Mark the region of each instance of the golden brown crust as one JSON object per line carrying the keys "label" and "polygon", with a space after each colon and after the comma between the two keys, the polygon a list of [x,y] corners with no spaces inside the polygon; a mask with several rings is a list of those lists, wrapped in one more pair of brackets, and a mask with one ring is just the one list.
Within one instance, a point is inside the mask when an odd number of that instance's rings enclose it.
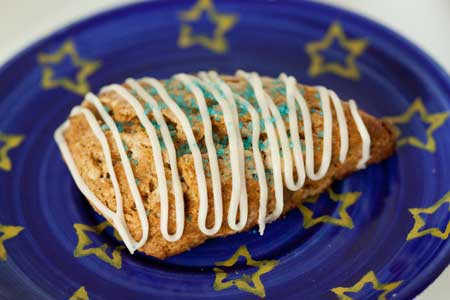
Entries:
{"label": "golden brown crust", "polygon": [[[139,250],[149,255],[162,259],[185,251],[202,243],[208,238],[198,229],[197,222],[199,203],[197,192],[197,183],[193,165],[193,159],[191,153],[180,153],[178,159],[179,172],[182,177],[186,218],[184,233],[178,242],[168,242],[162,236],[160,230],[160,217],[159,195],[156,190],[157,182],[150,142],[130,105],[114,93],[100,95],[101,102],[110,110],[111,117],[123,127],[120,134],[123,141],[126,145],[134,174],[139,183],[138,187],[148,214],[150,232],[148,242]],[[70,118],[70,125],[64,135],[77,167],[86,183],[99,199],[111,209],[115,210],[115,197],[100,145],[83,116],[75,116]],[[307,179],[303,188],[297,192],[286,191],[284,213],[294,208],[298,202],[307,197],[321,193],[335,180],[355,171],[357,163],[361,155],[361,138],[351,115],[348,104],[344,101],[343,105],[346,116],[349,134],[349,149],[346,161],[342,164],[338,162],[339,144],[339,130],[333,109],[333,152],[331,165],[325,177],[317,182]],[[389,157],[395,151],[395,138],[390,125],[363,112],[359,112],[371,136],[371,157],[369,163],[376,163]],[[131,233],[135,239],[139,239],[142,234],[138,216],[111,132],[106,129],[105,134],[112,152],[113,163],[123,197],[125,218]],[[316,168],[320,164],[322,153],[320,149],[322,142],[319,134],[323,126],[319,100],[315,97],[316,89],[306,86],[300,86],[311,109],[314,135]],[[259,184],[249,170],[246,174],[247,182],[249,213],[246,231],[257,224],[259,204]],[[219,159],[223,194],[224,212],[228,211],[232,187],[227,153]],[[186,139],[176,119],[168,110],[163,108],[164,116],[173,124],[174,140],[177,148],[181,149]],[[273,95],[276,104],[281,105],[286,99],[277,89],[279,82],[269,78],[263,78],[265,91]],[[187,103],[193,96],[177,81],[165,82],[173,95],[180,96]],[[246,82],[235,77],[223,76],[224,80],[238,93],[245,94]],[[219,139],[226,135],[223,118],[219,115],[211,118],[214,129]],[[175,228],[174,203],[173,195],[169,195],[169,231],[173,232]],[[194,118],[191,122],[197,139],[201,145],[203,136],[203,129],[200,121]],[[228,226],[225,216],[222,227],[217,236],[225,236],[235,233]],[[209,197],[209,209],[207,225],[211,226],[214,219],[212,197]],[[268,208],[269,213],[274,207],[274,187],[270,185]],[[245,124],[251,120],[248,115],[241,115],[240,120]],[[211,182],[208,176],[208,196],[212,195]],[[170,178],[170,167],[166,165],[166,177]],[[248,159],[246,167],[251,170],[252,159]],[[303,140],[302,125],[299,121],[300,136]],[[82,104],[95,113],[95,109],[86,104]],[[210,106],[214,108],[213,99],[208,99]],[[246,151],[246,156],[252,157],[251,151]],[[265,152],[267,161],[271,156]],[[245,125],[242,131],[245,137]]]}

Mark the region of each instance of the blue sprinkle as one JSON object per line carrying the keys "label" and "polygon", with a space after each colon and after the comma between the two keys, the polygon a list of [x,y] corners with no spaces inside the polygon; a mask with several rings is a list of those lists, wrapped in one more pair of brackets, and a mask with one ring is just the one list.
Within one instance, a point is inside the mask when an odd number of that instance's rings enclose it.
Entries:
{"label": "blue sprinkle", "polygon": [[280,112],[281,116],[285,116],[288,115],[289,111],[288,105],[285,103],[281,105],[278,108]]}
{"label": "blue sprinkle", "polygon": [[103,107],[106,112],[108,113],[112,110],[110,108],[104,105]]}
{"label": "blue sprinkle", "polygon": [[248,84],[246,88],[242,94],[243,97],[247,100],[251,99],[249,98],[254,98],[254,92],[250,84]]}
{"label": "blue sprinkle", "polygon": [[149,103],[145,103],[144,108],[144,112],[147,116],[151,111],[152,109],[150,104]]}
{"label": "blue sprinkle", "polygon": [[321,138],[325,137],[324,136],[324,132],[323,131],[319,131],[318,133],[318,137]]}
{"label": "blue sprinkle", "polygon": [[107,124],[102,124],[101,127],[102,130],[105,131],[109,130],[109,128]]}
{"label": "blue sprinkle", "polygon": [[155,87],[151,87],[149,90],[150,95],[154,96],[158,94],[158,92],[156,88]]}
{"label": "blue sprinkle", "polygon": [[221,157],[223,157],[225,153],[224,149],[223,148],[219,148],[217,151],[217,155]]}
{"label": "blue sprinkle", "polygon": [[315,98],[320,100],[320,93],[316,92],[314,96]]}
{"label": "blue sprinkle", "polygon": [[139,185],[140,184],[140,180],[139,179],[135,179],[136,184]]}
{"label": "blue sprinkle", "polygon": [[124,130],[123,123],[119,122],[116,122],[117,130],[118,128],[119,133],[122,133]]}
{"label": "blue sprinkle", "polygon": [[129,148],[123,140],[122,141],[125,151],[128,151],[129,149]]}
{"label": "blue sprinkle", "polygon": [[138,160],[137,160],[133,158],[132,157],[131,161],[133,165],[137,166],[138,164]]}

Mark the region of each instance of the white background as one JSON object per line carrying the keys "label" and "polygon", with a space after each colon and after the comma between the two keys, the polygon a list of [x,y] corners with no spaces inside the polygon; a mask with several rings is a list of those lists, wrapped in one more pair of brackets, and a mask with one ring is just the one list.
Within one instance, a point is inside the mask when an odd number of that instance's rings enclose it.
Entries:
{"label": "white background", "polygon": [[[407,37],[418,45],[428,53],[450,73],[450,0],[321,0],[321,1],[343,7],[374,19],[384,24]],[[0,0],[0,64],[4,63],[19,50],[34,41],[61,27],[82,17],[93,14],[98,11],[125,2],[116,0],[45,0]],[[422,300],[450,300],[450,267],[444,274],[420,296],[415,299]]]}

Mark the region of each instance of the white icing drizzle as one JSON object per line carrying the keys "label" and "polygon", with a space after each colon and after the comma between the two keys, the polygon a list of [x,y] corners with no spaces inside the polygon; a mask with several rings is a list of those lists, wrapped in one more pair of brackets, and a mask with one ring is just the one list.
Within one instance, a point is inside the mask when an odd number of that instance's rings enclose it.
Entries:
{"label": "white icing drizzle", "polygon": [[[244,145],[240,127],[238,104],[251,116],[252,134],[252,153],[260,192],[258,217],[259,231],[262,236],[266,224],[277,219],[283,211],[283,198],[284,186],[291,191],[297,191],[302,188],[307,177],[312,180],[319,180],[325,176],[331,163],[333,118],[330,101],[333,105],[338,123],[340,142],[339,162],[343,163],[347,156],[349,145],[347,121],[341,101],[336,93],[321,86],[317,87],[323,115],[323,127],[322,160],[318,171],[314,169],[314,135],[310,110],[294,77],[281,74],[279,80],[284,83],[288,112],[289,134],[281,113],[270,95],[265,92],[262,81],[257,73],[236,72],[236,76],[246,79],[254,94],[254,105],[232,90],[216,72],[199,72],[197,77],[185,74],[178,74],[173,77],[181,82],[194,96],[202,122],[211,178],[214,207],[214,225],[207,229],[206,222],[208,211],[208,193],[202,155],[189,120],[184,111],[169,95],[165,87],[155,78],[144,78],[139,81],[127,78],[126,83],[134,93],[117,84],[104,87],[101,92],[112,92],[117,94],[133,108],[147,135],[151,146],[157,179],[160,202],[160,229],[163,237],[173,243],[182,237],[185,219],[182,185],[178,170],[176,149],[167,124],[157,101],[143,88],[142,83],[155,89],[160,99],[174,115],[180,124],[193,157],[199,198],[198,227],[206,235],[214,235],[221,229],[223,218],[223,207],[222,190],[218,159],[207,102],[202,89],[211,93],[222,112],[227,134],[232,178],[232,187],[227,222],[231,230],[240,231],[247,225],[248,207]],[[70,121],[64,122],[55,132],[55,139],[78,187],[89,201],[115,226],[131,254],[148,241],[149,227],[148,219],[126,151],[116,124],[95,95],[89,93],[85,100],[94,105],[101,119],[109,128],[119,153],[121,161],[142,228],[142,235],[139,241],[134,240],[125,221],[123,207],[123,199],[112,162],[112,156],[107,139],[94,114],[86,108],[78,106],[72,109],[71,116],[83,115],[100,143],[114,190],[117,211],[112,211],[101,202],[84,181],[74,161],[64,136]],[[175,200],[176,231],[171,234],[168,229],[169,215],[169,192],[163,160],[163,153],[157,130],[148,117],[141,103],[150,106],[152,115],[158,126],[161,138],[170,164],[172,190]],[[270,151],[270,161],[267,167],[272,169],[275,195],[275,209],[267,216],[268,186],[264,160],[259,146],[261,130],[260,121],[262,117]],[[370,157],[370,136],[354,101],[350,99],[349,107],[362,141],[361,157],[356,168],[364,168]],[[305,140],[304,151],[300,140],[297,106],[299,106]]]}
{"label": "white icing drizzle", "polygon": [[370,158],[370,151],[371,139],[367,129],[358,111],[357,106],[354,100],[350,100],[349,102],[350,110],[356,124],[362,140],[362,155],[359,161],[358,162],[357,167],[358,169],[362,169],[366,167],[366,163]]}

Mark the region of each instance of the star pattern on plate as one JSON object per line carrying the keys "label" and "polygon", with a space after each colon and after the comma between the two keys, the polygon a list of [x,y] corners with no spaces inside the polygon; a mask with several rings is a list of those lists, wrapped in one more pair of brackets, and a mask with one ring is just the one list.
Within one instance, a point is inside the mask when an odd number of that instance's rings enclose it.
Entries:
{"label": "star pattern on plate", "polygon": [[9,240],[19,235],[24,229],[23,227],[19,226],[8,226],[0,224],[0,262],[4,262],[7,260],[8,256],[5,246],[5,241]]}
{"label": "star pattern on plate", "polygon": [[[434,136],[434,132],[442,126],[448,118],[449,114],[448,112],[429,113],[425,107],[420,97],[415,99],[415,100],[403,114],[396,116],[389,116],[382,119],[389,121],[389,122],[394,125],[394,132],[398,140],[397,144],[399,148],[400,146],[408,145],[434,153],[436,150],[436,142]],[[415,136],[402,136],[402,130],[396,125],[401,124],[409,124],[416,113],[418,113],[422,121],[427,124],[426,135],[427,139],[425,143]]]}
{"label": "star pattern on plate", "polygon": [[[363,54],[368,45],[368,41],[362,38],[356,39],[349,39],[346,35],[342,27],[339,22],[334,22],[329,28],[322,40],[310,42],[306,44],[305,49],[311,60],[310,66],[308,71],[310,76],[313,77],[326,73],[332,73],[345,78],[356,80],[360,78],[360,73],[356,64],[356,59]],[[345,62],[345,66],[337,62],[327,62],[320,52],[331,48],[334,41],[337,41],[341,47],[347,51]]]}
{"label": "star pattern on plate", "polygon": [[[108,227],[112,227],[108,221],[106,221],[96,226],[90,226],[83,224],[78,223],[74,224],[74,228],[76,232],[78,239],[78,243],[74,251],[74,256],[78,258],[91,255],[94,255],[103,261],[118,269],[122,268],[122,260],[121,251],[126,247],[120,246],[112,247],[106,243],[103,244],[97,247],[93,247],[94,242],[88,237],[87,232],[91,232],[97,235],[102,234]],[[114,235],[117,240],[121,240],[116,230],[114,230]],[[108,256],[107,250],[112,248],[112,254]]]}
{"label": "star pattern on plate", "polygon": [[[267,260],[257,261],[252,258],[246,246],[244,244],[235,252],[231,258],[225,261],[215,263],[216,267],[213,269],[216,275],[214,285],[214,289],[218,291],[230,288],[234,286],[241,290],[254,294],[261,297],[265,297],[265,287],[261,280],[262,275],[269,272],[274,269],[279,262],[276,260]],[[246,259],[246,266],[255,267],[259,269],[251,275],[245,274],[239,278],[225,281],[231,275],[219,267],[233,267],[238,261],[241,256]]]}
{"label": "star pattern on plate", "polygon": [[[186,48],[198,44],[211,50],[217,53],[225,53],[228,49],[228,43],[225,36],[227,32],[231,30],[238,21],[238,17],[233,14],[223,14],[216,11],[212,0],[198,0],[196,4],[188,11],[184,11],[179,14],[179,18],[182,22],[179,36],[177,44],[181,48]],[[199,21],[203,13],[206,13],[209,21],[215,26],[212,38],[202,34],[196,34],[192,28],[191,24]]]}
{"label": "star pattern on plate", "polygon": [[444,231],[442,231],[438,228],[430,228],[422,230],[426,224],[425,220],[421,216],[421,214],[432,215],[443,205],[449,205],[449,213],[450,211],[450,191],[438,201],[430,207],[422,208],[413,208],[409,209],[409,210],[413,217],[414,221],[413,227],[409,233],[407,237],[407,241],[429,235],[445,240],[449,238],[450,232],[450,216],[446,226]]}
{"label": "star pattern on plate", "polygon": [[89,300],[89,297],[87,292],[84,286],[80,287],[69,299],[70,300]]}
{"label": "star pattern on plate", "polygon": [[[100,61],[96,60],[89,60],[80,57],[73,41],[67,39],[63,44],[54,54],[42,53],[38,54],[38,61],[43,67],[41,86],[45,89],[52,89],[57,87],[61,87],[72,92],[83,95],[90,91],[89,81],[87,80],[101,65]],[[75,80],[69,77],[55,78],[55,69],[57,69],[59,64],[61,64],[67,55],[70,59],[72,66],[77,69],[76,78]]]}
{"label": "star pattern on plate", "polygon": [[388,283],[381,283],[378,279],[376,275],[373,271],[371,271],[365,275],[354,285],[350,287],[341,287],[333,288],[331,291],[337,295],[339,300],[354,300],[349,296],[345,293],[355,293],[359,292],[363,289],[366,284],[371,284],[373,289],[377,291],[383,291],[383,293],[378,296],[376,300],[387,300],[386,296],[393,291],[399,286],[400,286],[403,281],[399,281]]}
{"label": "star pattern on plate", "polygon": [[24,139],[24,135],[19,135],[7,134],[0,132],[0,169],[6,171],[11,171],[12,167],[12,163],[10,158],[8,154],[9,151],[17,147],[22,143]]}
{"label": "star pattern on plate", "polygon": [[336,193],[330,188],[327,191],[330,199],[335,202],[340,202],[338,208],[338,218],[334,217],[331,215],[324,215],[314,218],[314,212],[303,203],[310,203],[314,204],[320,199],[320,195],[313,197],[308,198],[302,202],[298,204],[298,208],[303,216],[303,225],[305,228],[309,228],[317,224],[322,223],[327,223],[336,225],[352,229],[354,226],[353,221],[351,217],[347,212],[347,208],[353,205],[361,197],[361,192],[349,192],[340,194]]}

